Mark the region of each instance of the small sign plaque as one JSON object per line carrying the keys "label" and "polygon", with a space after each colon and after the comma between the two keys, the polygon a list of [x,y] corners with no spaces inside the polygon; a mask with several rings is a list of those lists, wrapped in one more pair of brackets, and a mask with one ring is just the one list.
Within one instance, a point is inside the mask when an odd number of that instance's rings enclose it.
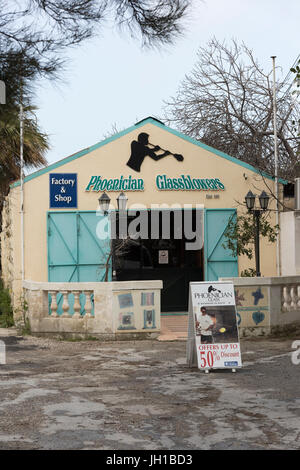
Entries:
{"label": "small sign plaque", "polygon": [[77,208],[77,174],[73,173],[52,173],[49,175],[50,193],[50,208]]}
{"label": "small sign plaque", "polygon": [[168,250],[159,250],[159,264],[168,264],[169,262],[169,255]]}

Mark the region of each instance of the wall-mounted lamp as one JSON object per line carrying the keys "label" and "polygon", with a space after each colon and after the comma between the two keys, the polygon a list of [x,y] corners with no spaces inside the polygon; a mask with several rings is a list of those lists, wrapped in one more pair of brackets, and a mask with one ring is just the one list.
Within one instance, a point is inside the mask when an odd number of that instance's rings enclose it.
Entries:
{"label": "wall-mounted lamp", "polygon": [[128,199],[124,193],[125,192],[121,192],[117,199],[118,209],[120,211],[125,211],[126,209]]}
{"label": "wall-mounted lamp", "polygon": [[269,197],[265,191],[262,191],[261,195],[259,196],[259,200],[261,208],[263,211],[267,210],[269,201]]}
{"label": "wall-mounted lamp", "polygon": [[100,209],[103,212],[105,216],[109,213],[108,212],[110,201],[111,200],[108,195],[104,192],[98,200],[99,201]]}
{"label": "wall-mounted lamp", "polygon": [[249,191],[245,197],[245,200],[247,208],[250,212],[254,207],[255,201],[256,196],[249,190]]}

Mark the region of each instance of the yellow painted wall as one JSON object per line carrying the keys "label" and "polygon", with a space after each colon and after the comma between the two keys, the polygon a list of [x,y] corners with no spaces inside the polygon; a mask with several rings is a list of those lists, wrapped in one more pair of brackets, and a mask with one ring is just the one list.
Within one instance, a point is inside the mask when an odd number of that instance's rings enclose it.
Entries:
{"label": "yellow painted wall", "polygon": [[[133,176],[131,177],[144,179],[144,191],[127,191],[128,209],[133,204],[142,204],[148,207],[152,204],[203,204],[205,208],[237,208],[239,212],[245,196],[250,189],[258,195],[263,189],[269,192],[261,176],[254,172],[198,146],[151,123],[145,125],[89,153],[68,163],[64,163],[59,167],[24,183],[24,194],[25,266],[25,279],[35,281],[48,281],[46,215],[49,208],[49,173],[78,173],[78,210],[98,210],[98,197],[103,193],[89,192],[84,191],[92,175],[100,175],[106,179]],[[179,162],[171,155],[157,162],[146,156],[140,174],[132,170],[126,165],[130,155],[130,144],[142,131],[150,134],[149,141],[173,152],[184,156],[184,162]],[[225,186],[225,191],[187,191],[161,191],[156,188],[155,178],[158,174],[173,178],[179,177],[183,174],[196,178],[218,178]],[[19,206],[20,187],[14,187],[10,193],[10,198],[13,202],[14,220],[14,259],[15,279],[20,279],[21,268]],[[261,271],[264,276],[276,276],[276,244],[269,245],[261,240]],[[239,271],[254,265],[246,258],[239,258]],[[120,192],[110,192],[111,202],[116,208],[116,199]],[[268,180],[269,187],[274,190],[272,181]],[[212,195],[213,199],[206,199],[207,194]],[[215,200],[214,195],[220,195]]]}

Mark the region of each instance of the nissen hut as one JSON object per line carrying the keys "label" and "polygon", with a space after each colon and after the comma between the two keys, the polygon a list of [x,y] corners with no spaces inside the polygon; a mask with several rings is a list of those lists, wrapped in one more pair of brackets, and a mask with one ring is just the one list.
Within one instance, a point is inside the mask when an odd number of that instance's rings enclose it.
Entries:
{"label": "nissen hut", "polygon": [[[245,257],[237,257],[226,245],[225,231],[229,221],[241,212],[245,212],[245,197],[249,190],[258,195],[263,191],[274,192],[274,180],[254,167],[169,128],[155,118],[146,118],[127,129],[103,141],[48,166],[25,177],[22,189],[20,180],[12,184],[4,205],[1,241],[2,274],[5,284],[11,288],[15,306],[22,297],[23,289],[39,294],[40,310],[37,328],[51,329],[50,321],[64,320],[64,327],[71,316],[79,321],[92,322],[99,305],[106,323],[103,331],[141,331],[158,328],[161,314],[185,314],[188,309],[188,286],[190,281],[217,280],[221,278],[239,276],[243,270],[256,266]],[[262,276],[276,276],[276,243],[268,244],[262,237],[260,255]],[[109,286],[117,291],[113,300],[113,308],[108,307],[103,292]],[[141,316],[139,321],[135,313],[137,305]],[[274,212],[269,221],[275,226]],[[112,321],[109,316],[112,310],[115,317]],[[82,317],[84,312],[89,314],[87,320]],[[23,199],[23,214],[21,207],[21,191]]]}

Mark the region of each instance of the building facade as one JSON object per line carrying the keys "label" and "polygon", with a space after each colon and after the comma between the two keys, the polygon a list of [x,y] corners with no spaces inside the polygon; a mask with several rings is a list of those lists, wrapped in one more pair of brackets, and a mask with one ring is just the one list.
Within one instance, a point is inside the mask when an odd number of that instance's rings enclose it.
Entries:
{"label": "building facade", "polygon": [[[3,225],[1,237],[2,261],[2,277],[17,298],[22,290],[22,280],[42,282],[102,282],[106,280],[149,280],[159,279],[163,281],[162,312],[187,312],[189,281],[215,280],[221,277],[236,277],[245,269],[255,265],[245,257],[236,257],[226,246],[224,233],[228,223],[237,214],[245,212],[244,199],[249,189],[258,195],[264,190],[274,192],[274,180],[251,166],[179,133],[153,118],[147,118],[133,126],[103,141],[25,177],[23,188],[24,207],[23,225],[20,216],[21,185],[19,181],[12,184],[3,212]],[[261,239],[261,270],[263,276],[276,276],[276,246]],[[128,211],[124,226],[134,234],[129,241],[123,235],[123,252],[118,256],[116,252],[118,246],[111,239],[120,240],[120,225],[124,221],[117,210],[117,199],[122,192],[126,195]],[[99,197],[104,193],[109,196],[111,208],[106,215],[99,209]],[[270,223],[275,224],[275,215],[271,213]],[[162,231],[164,222],[167,234]]]}

